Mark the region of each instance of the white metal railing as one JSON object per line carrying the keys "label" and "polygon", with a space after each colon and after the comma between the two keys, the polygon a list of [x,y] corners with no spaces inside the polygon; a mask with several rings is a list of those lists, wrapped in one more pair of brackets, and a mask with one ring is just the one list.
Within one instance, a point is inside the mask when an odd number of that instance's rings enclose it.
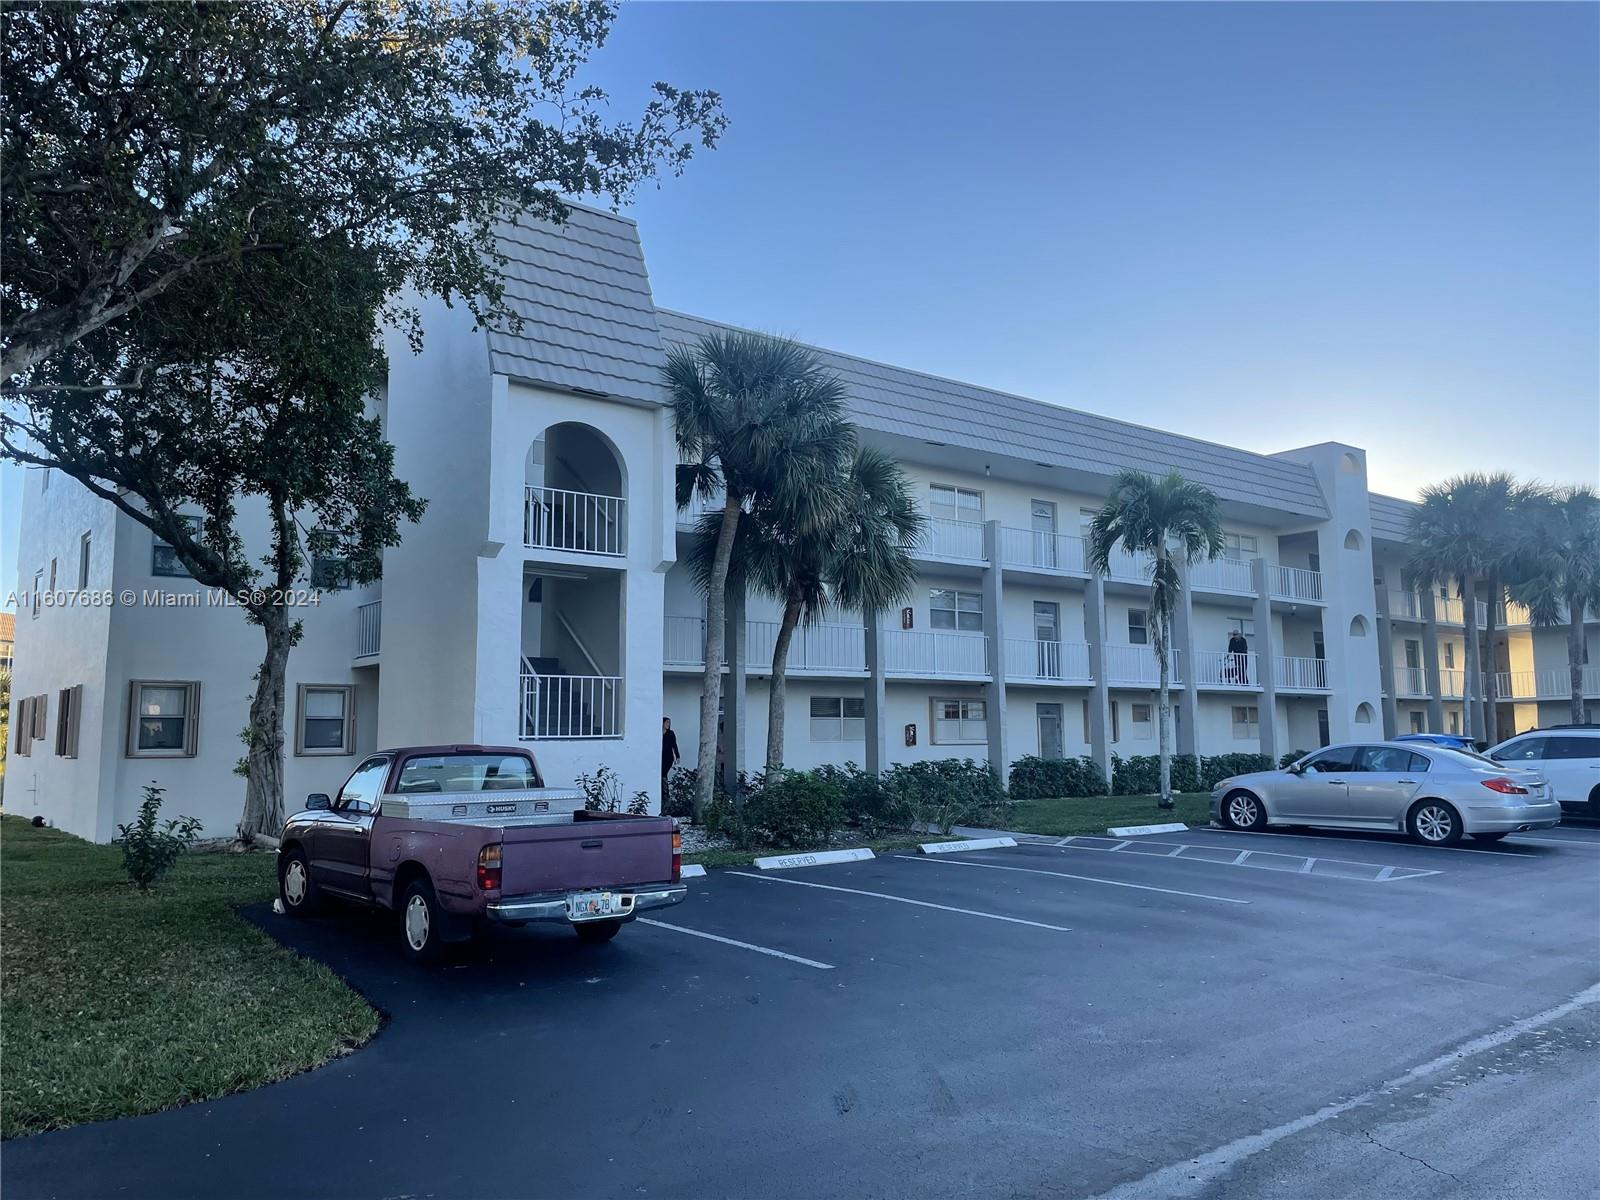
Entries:
{"label": "white metal railing", "polygon": [[1465,674],[1464,670],[1457,668],[1440,669],[1439,675],[1440,683],[1440,696],[1446,698],[1461,698],[1463,694],[1463,688],[1465,680]]}
{"label": "white metal railing", "polygon": [[1325,659],[1315,657],[1277,656],[1274,660],[1274,675],[1276,688],[1291,690],[1328,690],[1327,664]]}
{"label": "white metal railing", "polygon": [[1324,597],[1322,574],[1317,571],[1278,564],[1268,564],[1267,571],[1270,593],[1274,598],[1310,602],[1322,602]]}
{"label": "white metal railing", "polygon": [[[811,626],[799,626],[792,632],[786,660],[789,671],[833,671],[862,672],[866,671],[865,630],[863,626],[840,623],[824,623]],[[774,621],[753,621],[746,622],[746,669],[770,668],[781,623]]]}
{"label": "white metal railing", "polygon": [[618,738],[622,736],[623,693],[621,677],[539,675],[524,658],[521,675],[521,737],[527,739],[585,739]]}
{"label": "white metal railing", "polygon": [[971,633],[952,633],[889,629],[883,631],[882,640],[885,673],[894,675],[933,676],[959,678],[987,678],[987,635]]}
{"label": "white metal railing", "polygon": [[1195,663],[1194,682],[1200,687],[1226,687],[1259,688],[1260,683],[1257,654],[1253,652],[1236,653],[1224,651],[1195,651]]}
{"label": "white metal railing", "polygon": [[1508,599],[1499,608],[1499,616],[1501,624],[1508,627],[1530,626],[1532,622],[1531,614],[1526,605]]}
{"label": "white metal railing", "polygon": [[1006,639],[1003,647],[1005,675],[1010,680],[1026,681],[1032,680],[1088,683],[1091,678],[1088,644],[1034,639]]}
{"label": "white metal railing", "polygon": [[1225,557],[1196,563],[1190,570],[1190,581],[1193,586],[1204,589],[1246,593],[1255,592],[1250,561]]}
{"label": "white metal railing", "polygon": [[1003,526],[1000,531],[1000,548],[1002,563],[1007,566],[1019,567],[1078,574],[1087,574],[1087,544],[1084,538],[1065,534]]}
{"label": "white metal railing", "polygon": [[1387,598],[1387,608],[1389,615],[1393,618],[1415,621],[1420,621],[1424,619],[1423,599],[1417,592],[1400,589],[1390,589]]}
{"label": "white metal railing", "polygon": [[1464,607],[1460,597],[1435,595],[1434,600],[1435,617],[1436,621],[1442,623],[1460,625],[1464,623]]}
{"label": "white metal railing", "polygon": [[669,615],[665,617],[663,655],[664,664],[671,666],[704,666],[704,618],[696,616],[677,616]]}
{"label": "white metal railing", "polygon": [[[1104,647],[1107,682],[1112,685],[1130,685],[1155,687],[1159,685],[1159,666],[1152,647],[1148,645],[1130,645],[1108,644]],[[1169,651],[1169,683],[1176,684],[1183,682],[1180,667],[1181,655],[1177,649]]]}
{"label": "white metal railing", "polygon": [[1395,670],[1395,676],[1397,695],[1401,697],[1413,698],[1427,696],[1426,669],[1420,667],[1400,667]]}
{"label": "white metal railing", "polygon": [[979,562],[985,561],[983,530],[982,523],[958,521],[944,518],[930,518],[927,522],[922,536],[915,546],[915,552],[923,557]]}
{"label": "white metal railing", "polygon": [[1112,550],[1108,560],[1108,577],[1117,581],[1150,582],[1152,557],[1144,552],[1130,553],[1119,544]]}
{"label": "white metal railing", "polygon": [[[1564,699],[1570,696],[1571,686],[1569,668],[1563,666],[1538,670],[1526,670],[1495,673],[1497,696],[1508,699],[1546,699],[1551,700]],[[1600,695],[1600,666],[1586,666],[1581,671],[1581,690],[1586,697]]]}
{"label": "white metal railing", "polygon": [[546,548],[618,556],[626,553],[626,502],[625,498],[543,487],[526,486],[524,544],[528,548]]}
{"label": "white metal railing", "polygon": [[381,599],[359,605],[356,611],[356,657],[376,656],[379,652],[381,641]]}

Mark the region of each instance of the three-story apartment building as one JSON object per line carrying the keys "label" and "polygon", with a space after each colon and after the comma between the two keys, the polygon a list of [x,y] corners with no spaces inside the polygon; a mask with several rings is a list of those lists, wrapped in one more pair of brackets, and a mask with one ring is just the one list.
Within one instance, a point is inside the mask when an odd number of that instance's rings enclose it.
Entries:
{"label": "three-story apartment building", "polygon": [[[1409,503],[1369,493],[1364,451],[1332,440],[1268,456],[825,351],[845,382],[861,437],[894,453],[914,482],[931,518],[913,601],[887,614],[840,613],[797,634],[790,655],[785,761],[796,767],[853,760],[870,768],[945,755],[987,760],[1003,772],[1022,754],[1113,756],[1155,752],[1155,681],[1144,562],[1122,554],[1103,577],[1088,569],[1084,529],[1118,469],[1179,470],[1221,498],[1227,554],[1190,569],[1171,660],[1178,750],[1280,754],[1343,738],[1460,726],[1464,657],[1458,600],[1409,588],[1404,569]],[[430,502],[426,515],[385,558],[381,584],[316,592],[289,665],[286,785],[291,805],[309,791],[331,791],[375,747],[407,743],[528,741],[552,781],[608,766],[620,773],[623,793],[657,793],[660,718],[670,716],[686,749],[696,744],[705,605],[679,561],[694,514],[674,508],[675,441],[661,371],[669,346],[692,343],[714,323],[656,307],[634,223],[581,207],[564,226],[504,226],[508,296],[523,318],[518,329],[477,330],[464,310],[426,302],[424,350],[393,339],[387,388],[372,401],[396,450],[396,471]],[[236,821],[244,786],[236,774],[260,634],[189,579],[150,532],[62,477],[30,470],[24,491],[8,807],[103,841],[131,816],[146,782],[167,788],[167,812],[191,813],[222,834]],[[754,594],[732,602],[721,746],[730,770],[760,762],[777,605]],[[1560,630],[1532,630],[1514,605],[1494,657],[1502,732],[1561,719],[1566,653]],[[265,523],[246,507],[246,533],[264,538]]]}

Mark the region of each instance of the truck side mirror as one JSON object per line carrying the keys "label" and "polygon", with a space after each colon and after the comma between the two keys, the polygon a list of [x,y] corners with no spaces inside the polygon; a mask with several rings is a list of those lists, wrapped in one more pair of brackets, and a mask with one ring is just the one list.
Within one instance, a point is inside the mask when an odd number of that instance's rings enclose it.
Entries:
{"label": "truck side mirror", "polygon": [[325,793],[313,793],[308,795],[305,806],[306,810],[330,810],[331,802],[329,795]]}

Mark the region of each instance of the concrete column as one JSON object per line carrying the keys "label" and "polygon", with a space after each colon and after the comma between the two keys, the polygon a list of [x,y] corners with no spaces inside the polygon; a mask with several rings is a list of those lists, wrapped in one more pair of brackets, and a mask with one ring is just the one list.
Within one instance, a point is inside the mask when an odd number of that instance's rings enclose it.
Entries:
{"label": "concrete column", "polygon": [[1010,763],[1008,749],[1004,663],[1003,575],[1000,556],[1000,524],[997,519],[984,522],[984,552],[987,565],[983,571],[984,627],[987,640],[986,663],[990,678],[985,688],[987,737],[989,764],[1004,786],[1008,780]]}
{"label": "concrete column", "polygon": [[1199,674],[1194,649],[1192,599],[1189,589],[1190,566],[1180,558],[1177,563],[1180,579],[1180,590],[1173,628],[1173,648],[1178,652],[1177,665],[1185,686],[1174,693],[1178,715],[1176,753],[1180,755],[1197,755],[1198,684]]}
{"label": "concrete column", "polygon": [[1106,618],[1104,578],[1095,574],[1085,585],[1085,632],[1088,645],[1092,685],[1085,702],[1088,706],[1091,756],[1100,766],[1109,784],[1112,773],[1111,751],[1109,736],[1109,694],[1106,665]]}
{"label": "concrete column", "polygon": [[1258,671],[1262,689],[1258,701],[1260,752],[1276,762],[1280,754],[1277,735],[1276,659],[1278,648],[1273,625],[1267,560],[1263,558],[1252,559],[1252,581],[1255,592],[1253,612],[1256,629],[1256,644],[1253,649],[1257,655]]}
{"label": "concrete column", "polygon": [[1427,694],[1428,728],[1430,732],[1442,732],[1444,727],[1437,618],[1436,613],[1436,596],[1433,586],[1422,588],[1419,594],[1422,602],[1423,632],[1423,657]]}
{"label": "concrete column", "polygon": [[873,775],[880,775],[889,768],[886,693],[886,681],[883,646],[882,613],[867,612],[864,617],[864,628],[867,675],[865,690],[865,736],[864,765],[867,772]]}
{"label": "concrete column", "polygon": [[1376,589],[1375,625],[1378,642],[1383,727],[1385,739],[1396,737],[1398,730],[1396,680],[1393,657],[1392,629],[1387,609],[1387,599],[1384,589]]}
{"label": "concrete column", "polygon": [[737,795],[739,772],[748,766],[745,752],[746,700],[746,598],[742,590],[729,589],[725,610],[726,625],[725,652],[727,671],[723,689],[723,712],[724,786],[730,796]]}

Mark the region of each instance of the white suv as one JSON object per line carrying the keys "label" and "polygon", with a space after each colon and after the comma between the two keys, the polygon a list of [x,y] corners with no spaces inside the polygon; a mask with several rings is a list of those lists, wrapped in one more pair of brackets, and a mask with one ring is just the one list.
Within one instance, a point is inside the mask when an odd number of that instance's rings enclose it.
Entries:
{"label": "white suv", "polygon": [[1570,725],[1530,731],[1510,738],[1486,751],[1489,758],[1516,766],[1537,768],[1546,776],[1556,797],[1565,811],[1600,817],[1600,725]]}

